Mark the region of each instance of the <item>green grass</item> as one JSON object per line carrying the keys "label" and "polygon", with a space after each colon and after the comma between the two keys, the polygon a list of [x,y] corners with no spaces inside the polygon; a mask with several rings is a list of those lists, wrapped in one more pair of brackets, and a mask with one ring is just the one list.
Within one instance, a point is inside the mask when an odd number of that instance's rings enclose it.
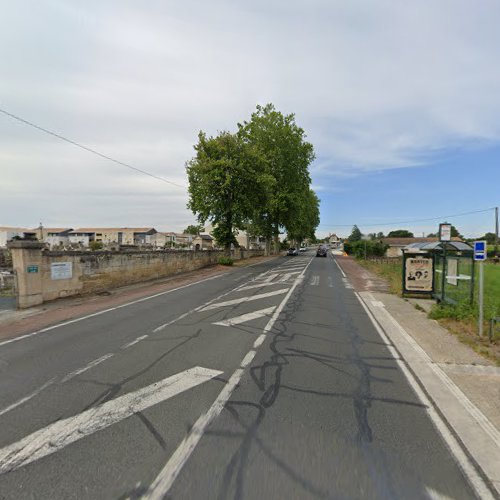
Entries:
{"label": "green grass", "polygon": [[370,271],[387,280],[389,284],[391,293],[399,295],[402,295],[402,260],[395,260],[395,262],[388,262],[372,260],[365,260],[361,259],[356,261]]}
{"label": "green grass", "polygon": [[[500,316],[500,264],[488,263],[484,263],[484,293],[485,317],[489,318],[493,316]],[[478,296],[479,284],[479,280],[477,275],[476,284],[476,297]]]}
{"label": "green grass", "polygon": [[[468,345],[480,354],[485,356],[494,361],[500,367],[500,329],[498,325],[490,343],[487,336],[489,325],[488,320],[494,316],[500,316],[500,264],[484,263],[484,316],[485,320],[484,327],[484,336],[481,340],[477,335],[478,329],[477,323],[478,311],[477,302],[479,283],[478,271],[476,267],[475,300],[473,306],[467,301],[452,305],[447,304],[439,305],[434,305],[429,315],[431,319],[437,320],[446,328],[457,336],[460,341]],[[402,261],[389,262],[379,261],[360,260],[356,262],[389,282],[391,293],[402,295]]]}

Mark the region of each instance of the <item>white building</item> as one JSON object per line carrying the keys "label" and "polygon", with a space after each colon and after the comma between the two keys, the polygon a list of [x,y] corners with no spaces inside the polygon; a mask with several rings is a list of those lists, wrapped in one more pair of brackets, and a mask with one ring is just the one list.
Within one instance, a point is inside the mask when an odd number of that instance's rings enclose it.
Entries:
{"label": "white building", "polygon": [[15,227],[0,227],[0,248],[6,248],[8,242],[13,240],[13,238],[18,237],[24,237],[24,233],[27,232],[32,233],[33,231],[27,228]]}

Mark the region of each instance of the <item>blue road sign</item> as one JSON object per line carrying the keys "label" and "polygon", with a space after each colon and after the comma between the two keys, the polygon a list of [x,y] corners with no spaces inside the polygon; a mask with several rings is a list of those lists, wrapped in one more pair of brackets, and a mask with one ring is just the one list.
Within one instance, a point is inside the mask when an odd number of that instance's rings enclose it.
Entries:
{"label": "blue road sign", "polygon": [[485,241],[474,241],[473,245],[474,251],[474,260],[477,261],[483,261],[487,259],[487,242]]}

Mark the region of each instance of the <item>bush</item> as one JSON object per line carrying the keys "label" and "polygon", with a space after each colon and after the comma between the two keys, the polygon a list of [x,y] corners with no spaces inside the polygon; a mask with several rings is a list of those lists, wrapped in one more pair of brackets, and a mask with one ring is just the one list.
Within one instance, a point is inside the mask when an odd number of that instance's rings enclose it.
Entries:
{"label": "bush", "polygon": [[361,259],[365,257],[383,257],[388,246],[378,241],[374,241],[362,240],[363,241],[349,242],[344,242],[344,250],[347,254],[352,255],[357,259]]}
{"label": "bush", "polygon": [[228,257],[220,257],[218,260],[218,264],[226,266],[232,266],[234,262],[232,258]]}
{"label": "bush", "polygon": [[89,245],[92,251],[94,251],[99,250],[103,248],[103,243],[99,241],[90,241]]}

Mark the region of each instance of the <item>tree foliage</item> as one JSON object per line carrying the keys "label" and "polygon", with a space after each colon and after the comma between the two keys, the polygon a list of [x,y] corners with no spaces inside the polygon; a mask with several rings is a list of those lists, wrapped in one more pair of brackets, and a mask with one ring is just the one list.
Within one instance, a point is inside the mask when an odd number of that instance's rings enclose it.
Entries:
{"label": "tree foliage", "polygon": [[204,229],[203,225],[199,224],[200,225],[189,225],[184,229],[183,233],[186,234],[193,235],[197,235],[201,233]]}
{"label": "tree foliage", "polygon": [[[319,201],[317,197],[310,194],[310,177],[308,167],[314,159],[314,150],[312,144],[307,142],[304,130],[296,125],[294,114],[284,115],[275,109],[271,103],[263,107],[258,105],[250,120],[238,125],[238,133],[245,142],[254,146],[263,160],[263,168],[260,173],[260,182],[264,196],[264,205],[256,208],[253,218],[254,223],[258,226],[262,235],[268,238],[274,236],[276,242],[281,230],[294,233],[300,237],[303,233],[312,234],[319,222],[319,216],[315,217],[315,210],[319,210]],[[313,225],[305,230],[306,221]]]}
{"label": "tree foliage", "polygon": [[247,231],[254,236],[264,236],[269,243],[274,236],[276,244],[280,232],[287,232],[289,239],[301,240],[314,237],[314,232],[319,223],[319,199],[310,187],[311,181],[308,167],[314,159],[313,145],[305,140],[305,133],[295,122],[294,114],[284,115],[269,104],[263,107],[258,105],[250,120],[239,124],[236,133],[223,132],[215,137],[208,137],[203,132],[199,133],[195,157],[186,164],[190,196],[188,206],[196,215],[201,224],[210,219],[215,228],[213,234],[217,241],[227,249],[237,244],[235,236],[238,229]]}
{"label": "tree foliage", "polygon": [[350,236],[348,237],[348,241],[351,242],[361,241],[363,235],[357,225],[354,225],[351,232]]}
{"label": "tree foliage", "polygon": [[188,206],[197,216],[198,220],[203,224],[209,219],[214,226],[213,235],[219,244],[229,249],[231,244],[238,245],[235,235],[238,228],[242,228],[253,213],[254,206],[260,195],[256,181],[259,170],[259,162],[251,147],[244,143],[238,135],[224,132],[215,137],[208,137],[201,131],[198,137],[198,143],[195,147],[196,155],[187,165],[187,171],[189,182],[189,193],[190,197]]}
{"label": "tree foliage", "polygon": [[413,238],[414,234],[411,232],[407,230],[403,229],[399,229],[397,230],[393,230],[388,233],[388,237],[394,237],[409,238]]}

